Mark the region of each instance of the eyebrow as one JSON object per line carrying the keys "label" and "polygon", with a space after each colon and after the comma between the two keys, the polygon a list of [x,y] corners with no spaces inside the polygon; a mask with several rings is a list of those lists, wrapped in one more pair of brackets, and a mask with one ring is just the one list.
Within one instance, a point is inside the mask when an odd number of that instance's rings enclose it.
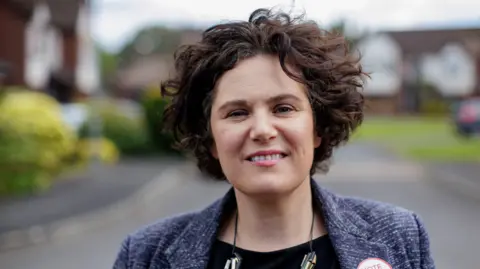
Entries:
{"label": "eyebrow", "polygon": [[[269,103],[275,103],[286,100],[291,99],[297,102],[301,102],[301,100],[299,97],[292,94],[281,94],[269,98],[267,101]],[[228,109],[229,107],[246,106],[247,106],[249,102],[247,100],[243,99],[236,99],[238,100],[234,100],[228,101],[221,105],[219,109],[217,110],[222,111]]]}

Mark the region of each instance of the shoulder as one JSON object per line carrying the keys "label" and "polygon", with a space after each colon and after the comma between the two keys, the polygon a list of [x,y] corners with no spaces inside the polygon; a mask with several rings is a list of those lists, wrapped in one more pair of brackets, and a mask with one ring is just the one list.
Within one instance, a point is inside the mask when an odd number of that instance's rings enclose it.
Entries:
{"label": "shoulder", "polygon": [[155,259],[156,264],[166,264],[167,262],[163,254],[188,227],[199,213],[200,212],[189,212],[168,217],[143,227],[128,235],[123,241],[114,266],[115,269],[131,268],[133,264],[147,267],[152,260]]}
{"label": "shoulder", "polygon": [[382,231],[386,233],[389,233],[393,231],[413,232],[417,232],[421,221],[417,213],[402,207],[388,203],[363,198],[353,197],[340,197],[343,204],[352,211],[351,213],[356,215],[362,219],[371,228],[378,232]]}
{"label": "shoulder", "polygon": [[369,199],[354,197],[347,197],[345,196],[338,199],[341,199],[343,204],[347,205],[352,211],[363,219],[370,224],[374,225],[378,223],[385,225],[390,223],[400,225],[400,226],[413,224],[415,221],[415,216],[416,214],[412,211],[402,207],[388,203]]}
{"label": "shoulder", "polygon": [[209,237],[213,237],[223,209],[228,205],[233,196],[233,188],[223,197],[219,198],[209,205],[203,208],[189,212],[175,215],[165,218],[141,228],[127,236],[123,241],[114,263],[114,269],[133,268],[151,268],[152,263],[158,268],[170,268],[171,263],[184,263],[185,266],[189,266],[190,260],[184,258],[190,255],[192,257],[203,251],[208,247]]}
{"label": "shoulder", "polygon": [[146,246],[155,246],[155,248],[165,246],[169,246],[178,236],[182,234],[184,230],[188,227],[192,220],[199,212],[192,212],[172,216],[167,218],[162,219],[156,222],[141,228],[129,235],[130,243],[133,248],[143,248]]}
{"label": "shoulder", "polygon": [[315,193],[329,219],[334,221],[337,224],[348,231],[361,235],[367,234],[373,231],[377,234],[386,233],[393,231],[404,230],[402,231],[417,230],[419,227],[419,219],[416,213],[403,207],[392,204],[371,199],[344,195],[333,192],[326,188],[318,185],[314,180],[313,185]]}

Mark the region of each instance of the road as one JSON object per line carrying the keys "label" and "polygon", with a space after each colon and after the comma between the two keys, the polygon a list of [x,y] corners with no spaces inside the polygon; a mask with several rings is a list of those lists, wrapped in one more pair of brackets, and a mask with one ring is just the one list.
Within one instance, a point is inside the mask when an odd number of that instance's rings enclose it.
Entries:
{"label": "road", "polygon": [[[327,176],[315,176],[320,183],[338,193],[370,198],[395,204],[418,212],[426,224],[431,240],[433,256],[439,269],[463,268],[478,268],[478,242],[480,242],[480,205],[473,200],[443,189],[439,186],[423,179],[423,170],[416,165],[404,162],[375,147],[360,144],[346,147],[340,150],[336,156],[332,172]],[[0,254],[0,269],[50,269],[111,268],[120,243],[124,236],[141,226],[163,217],[180,212],[199,209],[221,196],[228,189],[228,185],[224,183],[207,182],[199,180],[186,180],[161,195],[155,204],[140,211],[134,216],[126,216],[124,221],[80,235],[45,244],[7,252]],[[166,172],[166,178],[181,177],[181,171],[173,169]]]}

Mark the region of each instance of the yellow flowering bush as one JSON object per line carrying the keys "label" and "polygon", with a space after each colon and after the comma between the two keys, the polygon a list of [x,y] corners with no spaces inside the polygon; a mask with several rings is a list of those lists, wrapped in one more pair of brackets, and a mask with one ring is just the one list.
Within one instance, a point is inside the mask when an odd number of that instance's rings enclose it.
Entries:
{"label": "yellow flowering bush", "polygon": [[76,134],[67,126],[62,117],[60,105],[52,98],[39,92],[24,90],[16,90],[2,93],[0,97],[0,194],[20,192],[29,192],[47,188],[51,183],[53,177],[63,169],[64,162],[74,154],[76,149]]}
{"label": "yellow flowering bush", "polygon": [[83,139],[79,141],[78,145],[78,152],[79,156],[83,163],[86,163],[88,160],[97,158],[99,160],[103,163],[109,164],[113,164],[117,162],[119,158],[120,154],[119,150],[114,143],[110,140],[106,138],[100,138],[98,139]]}

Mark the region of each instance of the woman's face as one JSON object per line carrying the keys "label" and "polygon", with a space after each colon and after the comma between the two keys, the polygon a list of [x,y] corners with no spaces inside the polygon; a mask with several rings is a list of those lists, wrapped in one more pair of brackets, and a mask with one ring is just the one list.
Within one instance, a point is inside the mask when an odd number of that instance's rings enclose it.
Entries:
{"label": "woman's face", "polygon": [[286,75],[281,68],[278,57],[260,55],[240,62],[235,68],[225,73],[219,80],[216,86],[211,115],[211,128],[214,140],[212,148],[212,155],[219,159],[223,172],[230,183],[239,191],[247,195],[259,195],[288,193],[294,190],[309,177],[309,172],[313,161],[314,149],[320,145],[321,140],[315,133],[312,109],[303,86]]}

